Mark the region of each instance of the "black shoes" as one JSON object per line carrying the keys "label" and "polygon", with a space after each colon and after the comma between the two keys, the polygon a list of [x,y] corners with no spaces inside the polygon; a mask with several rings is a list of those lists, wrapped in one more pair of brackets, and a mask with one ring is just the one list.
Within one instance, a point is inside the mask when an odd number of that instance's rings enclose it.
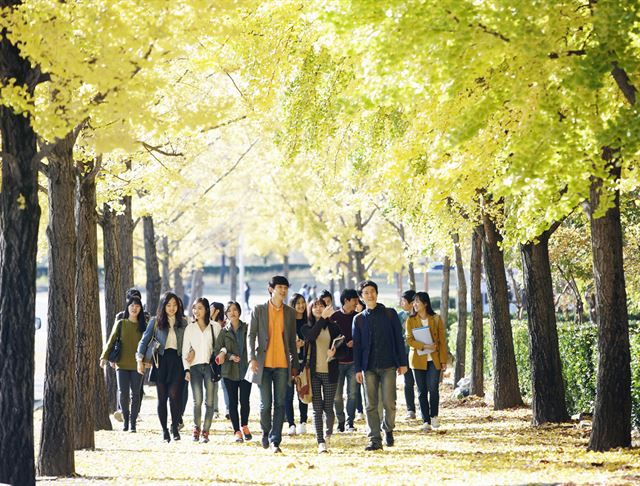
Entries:
{"label": "black shoes", "polygon": [[268,449],[269,447],[269,441],[268,437],[263,436],[261,442],[262,446],[264,449]]}
{"label": "black shoes", "polygon": [[171,437],[168,429],[164,428],[166,429],[163,429],[163,440],[168,443],[171,441]]}
{"label": "black shoes", "polygon": [[178,425],[172,425],[172,437],[174,441],[178,441],[181,439],[178,428]]}
{"label": "black shoes", "polygon": [[389,431],[386,431],[385,438],[385,442],[387,446],[392,446],[394,445],[394,441],[393,432]]}
{"label": "black shoes", "polygon": [[338,432],[344,432],[345,430],[345,422],[339,422],[337,428]]}
{"label": "black shoes", "polygon": [[383,450],[383,446],[382,445],[377,443],[369,442],[367,446],[365,447],[365,451],[372,451]]}
{"label": "black shoes", "polygon": [[130,425],[130,433],[136,433],[137,431],[136,426],[136,422],[134,421],[132,421]]}

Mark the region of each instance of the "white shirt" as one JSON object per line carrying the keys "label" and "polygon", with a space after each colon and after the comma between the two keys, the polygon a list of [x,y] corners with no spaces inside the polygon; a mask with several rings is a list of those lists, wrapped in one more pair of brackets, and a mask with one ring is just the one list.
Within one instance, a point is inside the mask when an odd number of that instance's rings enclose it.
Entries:
{"label": "white shirt", "polygon": [[177,350],[177,338],[175,330],[175,325],[176,321],[175,317],[168,317],[169,329],[167,339],[165,345],[165,349],[173,349]]}
{"label": "white shirt", "polygon": [[[190,365],[205,364],[209,363],[211,355],[213,354],[213,340],[211,330],[212,326],[216,339],[220,333],[221,329],[220,323],[212,322],[204,328],[203,332],[197,322],[192,322],[186,327],[183,339],[183,346],[182,353],[183,365],[185,370],[190,369]],[[189,353],[190,349],[194,349],[195,355],[193,362],[189,364],[186,359]]]}
{"label": "white shirt", "polygon": [[[421,324],[422,322],[423,327],[430,327],[428,319],[421,319]],[[431,355],[431,353],[428,353],[427,356],[427,361],[433,361]]]}

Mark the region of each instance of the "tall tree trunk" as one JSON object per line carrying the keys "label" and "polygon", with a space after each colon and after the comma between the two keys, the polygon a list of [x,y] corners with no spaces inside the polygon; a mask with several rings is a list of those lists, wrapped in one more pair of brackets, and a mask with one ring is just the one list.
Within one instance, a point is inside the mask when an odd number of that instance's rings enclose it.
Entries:
{"label": "tall tree trunk", "polygon": [[181,264],[174,268],[173,272],[174,286],[173,285],[174,292],[184,303],[185,297],[185,291],[184,282],[182,274],[184,268],[185,267]]}
{"label": "tall tree trunk", "polygon": [[58,140],[50,156],[47,170],[49,205],[49,223],[47,229],[49,244],[49,279],[47,348],[41,441],[38,459],[38,474],[44,476],[69,476],[75,473],[74,453],[75,405],[75,306],[76,250],[75,203],[76,173],[73,158],[73,148],[76,138],[76,133],[72,132],[62,140]]}
{"label": "tall tree trunk", "polygon": [[[77,254],[75,309],[76,341],[75,355],[76,359],[75,379],[75,449],[91,449],[95,447],[94,433],[96,422],[97,375],[96,370],[102,345],[102,329],[100,318],[97,246],[96,174],[100,160],[89,163],[85,168],[84,173],[77,178],[75,216],[77,239]],[[108,420],[108,410],[101,406],[99,412],[105,413]]]}
{"label": "tall tree trunk", "polygon": [[346,282],[344,273],[339,273],[340,276],[338,281],[339,291],[340,292],[344,291],[344,290],[346,287]]}
{"label": "tall tree trunk", "polygon": [[509,309],[506,275],[504,263],[504,255],[499,245],[502,239],[494,223],[485,213],[483,217],[484,227],[483,253],[490,309],[490,317],[492,336],[492,358],[494,374],[494,410],[500,410],[521,405],[523,404],[518,384],[518,379]]}
{"label": "tall tree trunk", "polygon": [[507,272],[511,281],[511,286],[513,290],[513,293],[516,304],[517,314],[517,318],[520,319],[522,318],[523,306],[520,289],[516,281],[513,269],[509,268]]}
{"label": "tall tree trunk", "polygon": [[161,252],[162,256],[160,260],[161,266],[161,295],[168,291],[171,287],[170,280],[170,256],[168,238],[167,236],[163,236],[162,239]]}
{"label": "tall tree trunk", "polygon": [[[602,180],[594,178],[591,186],[588,213],[590,221],[595,289],[595,299],[599,330],[598,349],[599,357],[593,425],[588,449],[602,451],[617,447],[629,447],[631,443],[631,378],[628,315],[623,262],[623,238],[620,217],[619,192],[616,190],[612,207],[607,210],[603,217],[594,217],[601,203],[601,193],[604,189]],[[605,147],[603,157],[607,163],[611,178],[617,181],[620,177],[621,169],[610,148]]]}
{"label": "tall tree trunk", "polygon": [[402,295],[403,291],[403,287],[402,276],[400,272],[394,272],[394,278],[396,285],[396,303],[400,303]]}
{"label": "tall tree trunk", "polygon": [[425,261],[425,268],[423,276],[423,283],[424,291],[428,293],[429,291],[429,277],[428,270],[429,268],[428,261]]}
{"label": "tall tree trunk", "polygon": [[[0,482],[18,486],[35,484],[33,408],[34,404],[34,340],[36,259],[40,211],[38,200],[38,160],[36,156],[36,136],[31,125],[31,117],[14,113],[11,108],[0,106],[1,180],[0,203],[0,357]],[[16,85],[27,85],[28,92],[32,94],[37,80],[37,72],[31,68],[31,64],[20,57],[19,51],[7,38],[5,30],[0,30],[0,79],[16,79]],[[0,0],[0,8],[17,5],[18,1]]]}
{"label": "tall tree trunk", "polygon": [[[110,335],[115,319],[116,314],[121,311],[124,306],[125,289],[123,285],[124,280],[121,275],[121,252],[117,218],[116,214],[106,203],[103,208],[103,220],[102,224],[104,245],[103,252],[105,275],[104,291],[105,295],[105,326],[106,336]],[[106,376],[108,408],[110,413],[117,409],[117,386],[115,372],[109,365],[106,369]]]}
{"label": "tall tree trunk", "polygon": [[470,274],[470,284],[472,323],[472,333],[471,340],[472,354],[471,373],[470,394],[475,396],[484,397],[484,366],[483,305],[481,289],[482,269],[482,243],[484,232],[483,226],[479,225],[474,230],[472,234]]}
{"label": "tall tree trunk", "polygon": [[230,256],[230,296],[232,301],[237,301],[238,295],[238,270],[235,253],[234,255]]}
{"label": "tall tree trunk", "polygon": [[289,256],[290,255],[286,254],[284,255],[283,256],[283,274],[287,279],[289,276],[290,269],[289,260]]}
{"label": "tall tree trunk", "polygon": [[457,279],[458,283],[457,292],[457,303],[458,327],[456,345],[456,363],[454,377],[454,384],[456,384],[459,380],[465,376],[466,340],[467,342],[467,287],[460,246],[459,237],[456,232],[453,236],[455,255]]}
{"label": "tall tree trunk", "polygon": [[145,251],[146,281],[146,291],[147,295],[146,308],[151,315],[155,315],[158,307],[162,284],[162,280],[160,274],[156,247],[156,243],[153,220],[152,216],[148,215],[143,217],[143,227]]}
{"label": "tall tree trunk", "polygon": [[[134,286],[134,266],[133,243],[133,229],[134,231],[132,216],[132,200],[131,196],[124,196],[121,202],[124,206],[124,210],[122,214],[117,214],[117,223],[118,235],[120,242],[120,263],[121,271],[120,275],[122,280],[121,286],[124,291]],[[130,162],[126,165],[130,168]]]}
{"label": "tall tree trunk", "polygon": [[191,291],[190,300],[186,309],[186,313],[190,314],[192,307],[195,303],[198,298],[202,297],[203,289],[203,268],[199,268],[194,270],[192,274],[191,285]]}
{"label": "tall tree trunk", "polygon": [[220,284],[224,286],[224,282],[226,273],[226,256],[223,248],[223,253],[221,254],[221,258],[220,279]]}
{"label": "tall tree trunk", "polygon": [[446,327],[448,328],[448,317],[449,299],[450,277],[450,258],[447,256],[445,256],[443,262],[442,278],[441,297],[440,315]]}
{"label": "tall tree trunk", "polygon": [[354,270],[354,257],[353,250],[350,248],[348,252],[347,276],[347,284],[348,288],[355,288],[357,285],[356,276]]}
{"label": "tall tree trunk", "polygon": [[556,228],[555,227],[539,235],[535,244],[531,242],[521,245],[524,284],[527,297],[526,301],[529,333],[529,355],[532,373],[532,423],[537,426],[547,422],[563,422],[569,419],[567,411],[557,332],[556,317],[553,302],[553,284],[549,259],[548,244],[550,236]]}
{"label": "tall tree trunk", "polygon": [[409,289],[415,291],[416,289],[416,281],[414,264],[412,260],[408,260],[408,276],[409,282],[408,280]]}

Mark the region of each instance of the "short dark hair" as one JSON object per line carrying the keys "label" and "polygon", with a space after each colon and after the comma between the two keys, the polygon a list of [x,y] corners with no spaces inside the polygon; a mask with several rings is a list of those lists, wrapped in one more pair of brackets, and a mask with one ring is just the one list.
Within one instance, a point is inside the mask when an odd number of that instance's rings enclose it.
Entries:
{"label": "short dark hair", "polygon": [[357,299],[358,298],[358,294],[356,290],[354,289],[345,289],[341,292],[340,297],[340,301],[341,305],[344,305],[346,301],[356,298]]}
{"label": "short dark hair", "polygon": [[134,287],[129,289],[126,292],[126,297],[125,297],[127,301],[132,297],[135,296],[141,299],[141,291]]}
{"label": "short dark hair", "polygon": [[406,299],[408,301],[407,302],[411,303],[414,301],[416,294],[417,293],[413,290],[408,290],[402,293],[402,298]]}
{"label": "short dark hair", "polygon": [[362,297],[362,293],[363,289],[369,286],[373,287],[375,290],[377,294],[378,292],[378,287],[376,283],[371,280],[363,280],[365,281],[361,281],[358,285],[358,295]]}
{"label": "short dark hair", "polygon": [[321,299],[328,297],[333,304],[333,297],[330,291],[326,289],[323,289],[320,294],[319,297]]}
{"label": "short dark hair", "polygon": [[123,315],[124,320],[129,318],[129,311],[128,307],[132,304],[136,304],[140,306],[140,311],[138,317],[138,331],[142,333],[146,330],[146,321],[145,314],[140,297],[136,296],[137,295],[133,295],[128,297],[125,309]]}
{"label": "short dark hair", "polygon": [[271,278],[268,284],[269,288],[274,288],[278,285],[284,285],[290,288],[290,284],[288,280],[285,276],[277,275]]}

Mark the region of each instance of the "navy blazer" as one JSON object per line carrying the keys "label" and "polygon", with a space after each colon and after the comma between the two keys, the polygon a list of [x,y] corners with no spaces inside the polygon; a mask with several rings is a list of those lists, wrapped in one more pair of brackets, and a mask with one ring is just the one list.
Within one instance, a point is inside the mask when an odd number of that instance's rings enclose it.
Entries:
{"label": "navy blazer", "polygon": [[[387,308],[379,302],[374,309],[366,309],[354,317],[352,326],[353,338],[353,345],[354,365],[356,372],[366,371],[373,341],[372,337],[373,333],[373,329],[370,323],[372,313],[376,314],[376,318],[383,317],[386,324],[384,328],[385,336],[385,340],[392,349],[392,354],[395,367],[408,366],[407,355],[406,355],[401,323],[396,311],[391,308]],[[383,316],[377,315],[382,312]]]}

